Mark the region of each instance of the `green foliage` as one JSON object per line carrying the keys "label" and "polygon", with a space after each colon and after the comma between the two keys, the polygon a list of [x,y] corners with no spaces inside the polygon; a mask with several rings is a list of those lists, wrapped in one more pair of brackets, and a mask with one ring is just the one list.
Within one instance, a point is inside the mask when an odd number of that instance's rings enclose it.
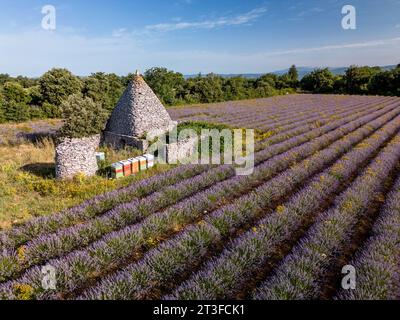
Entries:
{"label": "green foliage", "polygon": [[192,83],[191,94],[195,95],[200,103],[204,103],[219,102],[224,100],[224,95],[222,90],[223,82],[223,78],[214,74],[209,74],[208,76],[192,79],[193,85]]}
{"label": "green foliage", "polygon": [[65,99],[69,96],[73,94],[80,93],[82,89],[82,84],[81,80],[66,69],[58,69],[54,68],[47,72],[41,77],[39,81],[40,91],[43,97],[44,101],[56,106],[60,106]]}
{"label": "green foliage", "polygon": [[345,78],[347,90],[347,93],[352,94],[368,94],[368,88],[371,78],[381,72],[381,69],[378,67],[373,67],[363,66],[365,67],[350,66],[346,71]]}
{"label": "green foliage", "polygon": [[287,76],[290,89],[291,88],[298,88],[299,86],[299,74],[297,69],[295,65],[292,65],[289,70]]}
{"label": "green foliage", "polygon": [[296,82],[299,80],[299,75],[297,69],[295,65],[292,65],[289,70],[288,72],[288,76],[291,81]]}
{"label": "green foliage", "polygon": [[400,67],[398,66],[397,68],[391,71],[387,71],[380,73],[375,74],[370,81],[368,88],[371,93],[381,95],[400,96]]}
{"label": "green foliage", "polygon": [[249,84],[247,80],[242,77],[232,77],[234,78],[230,78],[223,82],[222,89],[222,90],[224,94],[224,100],[238,100],[245,99],[249,97]]}
{"label": "green foliage", "polygon": [[185,81],[183,75],[180,73],[170,71],[165,68],[157,68],[159,67],[150,69],[145,72],[144,77],[146,81],[156,94],[163,103],[168,105],[177,104],[179,100],[180,95],[182,92]]}
{"label": "green foliage", "polygon": [[[223,130],[227,130],[231,131],[232,135],[232,140],[234,137],[233,128],[224,124],[213,123],[200,121],[189,121],[185,122],[179,123],[177,128],[178,136],[182,131],[186,129],[190,129],[196,132],[197,136],[200,137],[202,133],[202,130],[217,130],[220,132]],[[225,140],[223,136],[221,136],[219,141],[220,145],[220,150],[222,156],[225,148]],[[211,137],[208,138],[209,147],[210,155],[213,150],[212,139]],[[198,146],[198,151],[201,152],[201,143]],[[205,141],[207,140],[202,140]]]}
{"label": "green foliage", "polygon": [[178,132],[178,134],[183,130],[187,129],[191,129],[195,131],[198,135],[200,134],[202,130],[206,130],[206,129],[210,130],[215,129],[222,131],[221,130],[227,129],[231,130],[232,128],[227,125],[207,122],[201,121],[186,121],[188,122],[183,122],[179,123],[177,128]]}
{"label": "green foliage", "polygon": [[[280,94],[295,93],[298,88],[313,93],[370,94],[400,96],[400,63],[393,71],[383,71],[378,67],[363,67],[351,66],[343,77],[334,75],[327,68],[314,70],[299,81],[299,75],[296,66],[292,65],[287,73],[279,76],[274,74],[266,74],[256,79],[249,79],[241,76],[229,77],[222,77],[216,74],[200,75],[185,79],[182,74],[163,68],[153,68],[146,71],[144,76],[146,81],[163,103],[167,106],[174,105],[218,102],[245,99],[265,98]],[[133,75],[121,76],[99,72],[82,79],[75,76],[66,69],[52,69],[44,74],[40,79],[32,79],[20,76],[12,77],[7,74],[0,74],[0,122],[15,121],[21,121],[37,118],[57,118],[62,117],[63,111],[61,105],[71,94],[82,94],[84,98],[89,98],[109,114],[117,103]]]}
{"label": "green foliage", "polygon": [[64,124],[60,130],[60,134],[62,137],[75,138],[79,138],[86,137],[100,133],[104,128],[107,117],[107,112],[105,111],[100,103],[96,103],[89,97],[84,98],[78,94],[70,96],[67,100],[63,102],[61,108],[63,112]]}
{"label": "green foliage", "polygon": [[0,74],[0,85],[4,85],[4,83],[5,83],[12,80],[10,76],[7,74]]}
{"label": "green foliage", "polygon": [[333,91],[336,78],[328,68],[322,69],[317,69],[313,71],[309,74],[304,77],[301,81],[301,86],[303,90],[310,91],[314,93],[332,93]]}
{"label": "green foliage", "polygon": [[103,108],[111,112],[117,103],[124,90],[121,79],[117,75],[113,74],[107,74],[99,72],[93,74],[84,80],[84,84],[83,91],[84,96],[91,98],[94,102],[99,103],[103,106]]}
{"label": "green foliage", "polygon": [[1,92],[0,93],[0,123],[4,123],[6,121],[5,112],[5,101],[3,96]]}
{"label": "green foliage", "polygon": [[29,108],[28,104],[31,100],[28,90],[22,87],[19,83],[15,82],[6,82],[3,87],[2,93],[4,98],[3,107],[3,111],[5,120],[10,121],[15,121],[19,122],[28,120],[30,117]]}
{"label": "green foliage", "polygon": [[41,107],[42,111],[46,118],[60,118],[62,115],[61,108],[60,106],[56,106],[47,102],[44,102]]}

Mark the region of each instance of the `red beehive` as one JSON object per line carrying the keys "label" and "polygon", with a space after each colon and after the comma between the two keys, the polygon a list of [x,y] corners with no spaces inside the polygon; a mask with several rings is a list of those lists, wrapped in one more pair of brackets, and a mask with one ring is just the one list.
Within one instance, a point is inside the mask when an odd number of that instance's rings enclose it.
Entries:
{"label": "red beehive", "polygon": [[120,161],[121,165],[122,163],[123,168],[123,172],[125,177],[128,176],[130,176],[132,173],[131,162],[129,161]]}
{"label": "red beehive", "polygon": [[127,160],[131,162],[131,166],[132,174],[136,174],[140,171],[139,164],[139,160],[135,158],[134,158]]}

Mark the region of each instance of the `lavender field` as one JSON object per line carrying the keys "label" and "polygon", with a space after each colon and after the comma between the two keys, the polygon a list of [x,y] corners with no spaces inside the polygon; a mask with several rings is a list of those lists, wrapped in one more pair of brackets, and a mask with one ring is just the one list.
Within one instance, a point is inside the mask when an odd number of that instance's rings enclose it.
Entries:
{"label": "lavender field", "polygon": [[[0,233],[0,299],[275,299],[400,299],[400,98],[372,96],[304,95],[290,95],[273,98],[174,108],[168,110],[172,118],[179,121],[195,120],[226,124],[234,128],[254,128],[261,138],[256,142],[254,174],[247,176],[236,176],[234,167],[229,165],[181,165],[118,190],[98,196],[63,212],[35,218]],[[353,265],[357,273],[355,290],[342,289],[342,267]],[[44,290],[42,268],[49,264],[56,269],[56,288]]]}

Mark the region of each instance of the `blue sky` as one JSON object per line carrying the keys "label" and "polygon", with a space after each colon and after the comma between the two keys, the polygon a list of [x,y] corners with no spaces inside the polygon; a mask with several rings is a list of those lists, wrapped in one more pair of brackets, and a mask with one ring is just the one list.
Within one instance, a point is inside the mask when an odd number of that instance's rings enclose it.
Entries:
{"label": "blue sky", "polygon": [[[85,75],[98,71],[126,74],[137,69],[144,70],[153,66],[163,66],[186,74],[215,72],[220,73],[262,73],[283,69],[293,64],[301,66],[347,66],[351,64],[383,65],[400,63],[400,0],[306,0],[302,1],[284,0],[150,0],[143,1],[131,0],[85,0],[46,0],[2,0],[0,6],[0,73],[19,74],[37,77],[52,67],[66,67],[76,74]],[[352,4],[357,10],[357,30],[344,30],[341,25],[342,16],[341,9],[346,4]],[[41,29],[42,14],[41,10],[44,5],[53,5],[56,9],[56,30],[50,31]]]}

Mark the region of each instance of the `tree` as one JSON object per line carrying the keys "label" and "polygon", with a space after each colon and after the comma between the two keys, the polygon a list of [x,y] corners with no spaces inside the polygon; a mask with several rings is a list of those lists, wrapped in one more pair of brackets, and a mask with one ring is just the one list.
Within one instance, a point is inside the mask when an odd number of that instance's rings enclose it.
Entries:
{"label": "tree", "polygon": [[82,84],[81,80],[66,69],[60,69],[54,68],[44,74],[39,80],[40,91],[43,97],[43,101],[51,104],[57,107],[61,105],[64,100],[69,96],[73,94],[80,93],[82,88]]}
{"label": "tree", "polygon": [[297,82],[299,80],[299,76],[298,71],[295,65],[292,65],[289,70],[288,73],[289,79],[294,82]]}
{"label": "tree", "polygon": [[249,97],[248,80],[242,77],[234,77],[227,79],[223,82],[222,87],[222,88],[224,95],[224,100],[237,100],[244,99]]}
{"label": "tree", "polygon": [[104,108],[110,112],[111,112],[117,103],[123,92],[124,88],[122,85],[122,81],[117,75],[113,74],[107,74],[98,72],[100,73],[95,73],[88,77],[84,81],[84,85],[83,92],[84,96],[89,97],[96,103],[101,103]]}
{"label": "tree", "polygon": [[363,66],[365,67],[350,66],[346,71],[345,77],[347,92],[350,94],[368,94],[368,86],[373,76],[382,71],[379,67],[373,67]]}
{"label": "tree", "polygon": [[400,96],[400,67],[390,71],[381,72],[374,75],[370,81],[368,88],[369,92],[375,94],[381,95]]}
{"label": "tree", "polygon": [[310,91],[314,93],[332,93],[333,91],[334,85],[336,78],[328,68],[323,69],[316,69],[302,78],[301,82],[301,86],[303,90]]}
{"label": "tree", "polygon": [[63,111],[64,124],[60,131],[60,137],[77,138],[88,137],[100,133],[104,128],[108,115],[100,103],[96,103],[89,97],[84,98],[79,94],[74,94],[67,98],[62,104],[61,108]]}
{"label": "tree", "polygon": [[278,76],[276,74],[268,73],[269,74],[265,74],[258,78],[256,82],[257,83],[257,87],[262,86],[268,85],[275,88],[277,84],[278,80]]}
{"label": "tree", "polygon": [[8,75],[10,74],[0,74],[0,85],[2,85],[7,82],[12,80],[10,76]]}
{"label": "tree", "polygon": [[345,94],[346,92],[346,82],[343,76],[336,76],[335,79],[333,87],[333,92],[336,93],[341,94]]}
{"label": "tree", "polygon": [[1,92],[0,93],[0,123],[4,123],[6,121],[5,112],[5,103],[4,98]]}
{"label": "tree", "polygon": [[167,70],[166,68],[159,68],[158,67],[147,70],[144,75],[145,80],[162,102],[167,105],[172,105],[178,103],[182,94],[185,80],[182,74]]}
{"label": "tree", "polygon": [[16,121],[16,122],[28,120],[30,116],[28,103],[32,100],[31,99],[27,89],[23,88],[19,83],[13,82],[6,82],[3,87],[4,107],[4,116],[7,121]]}
{"label": "tree", "polygon": [[206,103],[219,102],[224,100],[224,94],[222,89],[224,80],[221,76],[211,73],[204,77],[200,77],[196,78],[194,89],[195,94],[199,97],[201,103]]}
{"label": "tree", "polygon": [[111,110],[115,107],[122,95],[124,91],[126,86],[124,86],[123,81],[123,79],[117,75],[113,73],[107,75],[108,82],[109,86],[108,96],[109,106],[108,105],[107,110]]}

